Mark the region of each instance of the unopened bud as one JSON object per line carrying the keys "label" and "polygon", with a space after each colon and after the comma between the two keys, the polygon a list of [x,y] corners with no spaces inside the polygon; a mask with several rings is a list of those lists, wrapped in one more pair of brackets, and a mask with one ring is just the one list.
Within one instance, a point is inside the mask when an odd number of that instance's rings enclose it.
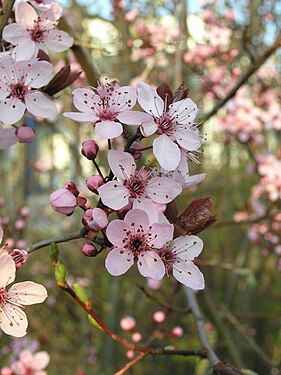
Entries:
{"label": "unopened bud", "polygon": [[25,224],[24,220],[20,219],[18,219],[17,221],[16,219],[15,225],[14,223],[16,229],[20,231],[24,229],[25,225]]}
{"label": "unopened bud", "polygon": [[97,194],[97,189],[104,184],[104,182],[103,178],[99,175],[93,175],[86,180],[86,184],[89,190]]}
{"label": "unopened bud", "polygon": [[98,208],[93,208],[95,209],[89,209],[85,212],[84,217],[84,223],[86,223],[89,228],[98,231],[105,228],[108,224],[108,220],[107,215],[102,209]]}
{"label": "unopened bud", "polygon": [[125,316],[125,317],[121,319],[120,324],[121,329],[125,331],[130,331],[134,329],[136,325],[136,321],[133,317],[129,316]]}
{"label": "unopened bud", "polygon": [[72,181],[71,181],[64,183],[64,188],[68,190],[76,197],[78,197],[79,193],[79,189],[78,191],[76,184]]}
{"label": "unopened bud", "polygon": [[165,313],[162,311],[158,311],[153,314],[153,319],[156,323],[160,324],[161,323],[165,320]]}
{"label": "unopened bud", "polygon": [[35,133],[33,129],[26,125],[21,125],[23,126],[18,127],[15,132],[18,142],[23,143],[28,143],[32,141],[35,136]]}
{"label": "unopened bud", "polygon": [[183,335],[183,331],[182,327],[178,326],[177,326],[173,328],[171,333],[173,334],[171,335],[178,337],[182,337]]}
{"label": "unopened bud", "polygon": [[28,258],[28,254],[25,250],[21,249],[12,249],[14,250],[10,250],[9,253],[12,257],[15,263],[17,269],[21,268],[26,262]]}
{"label": "unopened bud", "polygon": [[138,150],[142,148],[142,146],[140,142],[134,141],[130,148],[131,149],[135,150],[132,152],[132,156],[133,156],[135,160],[137,160],[142,156],[142,152]]}
{"label": "unopened bud", "polygon": [[138,332],[134,332],[131,336],[133,342],[136,343],[140,342],[142,338],[142,335]]}
{"label": "unopened bud", "polygon": [[87,159],[91,160],[95,160],[96,157],[99,150],[99,148],[95,141],[93,140],[87,140],[82,143],[82,147],[81,152]]}
{"label": "unopened bud", "polygon": [[88,242],[87,242],[83,244],[81,250],[85,256],[90,257],[94,257],[98,254],[98,250],[97,249],[92,243]]}
{"label": "unopened bud", "polygon": [[76,197],[68,190],[64,188],[57,190],[50,195],[49,200],[50,203],[52,207],[55,211],[68,216],[72,214],[73,213],[77,203],[76,201]]}

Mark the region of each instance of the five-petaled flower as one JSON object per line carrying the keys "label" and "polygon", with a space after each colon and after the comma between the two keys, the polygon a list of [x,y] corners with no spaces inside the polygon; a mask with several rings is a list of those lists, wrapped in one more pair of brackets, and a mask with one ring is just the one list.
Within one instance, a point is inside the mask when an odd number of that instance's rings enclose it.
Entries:
{"label": "five-petaled flower", "polygon": [[107,269],[110,274],[114,276],[123,275],[136,261],[140,273],[145,277],[149,277],[156,280],[162,279],[165,273],[165,267],[163,262],[157,253],[157,249],[162,248],[166,242],[172,239],[174,228],[172,224],[164,223],[155,223],[150,225],[148,215],[143,210],[137,209],[133,209],[128,212],[123,220],[113,220],[108,226],[106,232],[109,241],[113,244],[113,248],[107,256],[105,263]]}
{"label": "five-petaled flower", "polygon": [[34,8],[29,4],[25,2],[21,2],[16,5],[15,14],[16,22],[5,26],[3,33],[3,39],[15,45],[16,45],[16,53],[19,60],[25,60],[37,57],[38,50],[40,49],[47,53],[51,50],[56,52],[60,52],[66,50],[72,46],[73,40],[66,32],[55,29],[56,26],[61,15],[61,6],[58,4],[54,4],[48,9],[43,11],[39,17]]}
{"label": "five-petaled flower", "polygon": [[15,280],[16,268],[15,263],[10,255],[6,253],[0,253],[0,271],[1,269],[0,278],[0,328],[7,334],[17,337],[25,336],[28,323],[26,315],[22,309],[23,306],[32,304],[41,303],[47,298],[47,292],[44,286],[30,281],[22,282],[15,284],[9,289],[5,287]]}
{"label": "five-petaled flower", "polygon": [[203,248],[203,241],[199,237],[192,235],[188,235],[186,236],[182,236],[177,238],[168,244],[165,245],[159,252],[160,257],[164,263],[166,268],[167,274],[172,267],[173,271],[173,275],[178,281],[186,286],[195,290],[199,290],[204,288],[204,277],[200,270],[193,262],[194,258],[198,256],[201,252]]}
{"label": "five-petaled flower", "polygon": [[120,87],[114,82],[98,86],[95,92],[89,89],[78,88],[73,91],[73,100],[74,106],[81,112],[65,112],[64,115],[65,116],[81,123],[90,122],[96,125],[95,126],[96,134],[103,138],[112,139],[121,135],[123,131],[123,127],[120,121],[120,116],[126,117],[131,109],[136,104],[136,90],[132,87],[126,86]]}
{"label": "five-petaled flower", "polygon": [[136,164],[132,155],[128,153],[114,150],[110,150],[108,153],[108,160],[110,168],[116,177],[124,181],[122,183],[114,180],[107,183],[98,188],[99,194],[103,203],[109,207],[117,210],[122,208],[128,204],[129,200],[134,201],[135,199],[141,204],[146,198],[155,203],[165,204],[171,202],[176,196],[180,194],[182,190],[180,185],[176,182],[166,177],[153,176],[151,171],[144,167],[139,170],[136,169]]}
{"label": "five-petaled flower", "polygon": [[33,354],[28,350],[23,350],[19,355],[19,360],[13,362],[11,368],[13,372],[17,375],[47,375],[47,372],[43,370],[48,366],[50,359],[49,354],[45,351],[40,351]]}
{"label": "five-petaled flower", "polygon": [[138,96],[138,102],[145,112],[133,111],[127,115],[123,114],[118,118],[125,124],[136,125],[141,125],[141,131],[145,138],[155,133],[159,135],[153,142],[153,152],[161,167],[168,171],[175,170],[180,161],[181,155],[181,148],[187,152],[198,152],[203,142],[198,130],[194,122],[198,110],[196,105],[192,100],[188,98],[178,101],[173,102],[168,106],[158,94],[157,91],[144,82],[139,82],[137,86]]}
{"label": "five-petaled flower", "polygon": [[53,65],[46,61],[29,60],[25,61],[16,61],[11,57],[5,57],[0,60],[0,120],[5,124],[12,125],[21,119],[27,109],[32,114],[39,117],[48,118],[54,116],[57,112],[56,105],[52,99],[38,90],[49,82],[52,73]]}

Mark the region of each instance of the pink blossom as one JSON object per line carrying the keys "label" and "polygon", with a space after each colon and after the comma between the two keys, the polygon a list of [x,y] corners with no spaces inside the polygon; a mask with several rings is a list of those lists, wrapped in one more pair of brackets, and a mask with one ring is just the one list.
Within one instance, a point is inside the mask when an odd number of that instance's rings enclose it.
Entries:
{"label": "pink blossom", "polygon": [[192,289],[197,290],[204,289],[204,277],[200,270],[193,262],[194,258],[198,256],[201,252],[203,248],[203,241],[199,237],[192,235],[188,236],[181,236],[177,238],[168,245],[166,245],[158,252],[165,265],[167,273],[172,267],[173,271],[173,276],[180,282],[186,286]]}
{"label": "pink blossom", "polygon": [[108,159],[109,165],[114,175],[124,181],[122,183],[114,180],[107,183],[98,188],[99,194],[103,203],[109,207],[116,210],[120,209],[127,205],[131,201],[136,200],[140,202],[147,199],[155,203],[165,204],[173,200],[178,195],[181,193],[181,186],[177,183],[172,181],[166,177],[151,176],[151,172],[144,167],[137,171],[135,161],[132,155],[128,153],[114,150],[110,150],[108,153]]}
{"label": "pink blossom", "polygon": [[97,255],[98,253],[98,251],[94,244],[90,243],[91,242],[87,242],[83,244],[81,250],[84,255],[89,257],[93,257]]}
{"label": "pink blossom", "polygon": [[99,150],[99,148],[97,144],[94,140],[87,140],[82,143],[82,147],[81,152],[87,159],[91,160],[95,160],[98,152]]}
{"label": "pink blossom", "polygon": [[99,175],[92,175],[94,176],[90,176],[86,181],[86,184],[89,190],[97,194],[98,192],[98,188],[104,184],[104,182],[103,178]]}
{"label": "pink blossom", "polygon": [[25,2],[21,2],[16,5],[15,12],[16,23],[5,26],[3,33],[3,39],[17,46],[16,53],[20,58],[22,60],[27,60],[36,57],[39,50],[40,49],[47,53],[51,50],[56,52],[60,52],[66,50],[72,46],[73,40],[66,32],[55,29],[56,26],[61,15],[61,6],[58,4],[53,4],[50,8],[43,11],[39,17],[34,8],[29,4]]}
{"label": "pink blossom", "polygon": [[[13,248],[15,241],[14,239],[10,238],[9,238],[5,240],[5,245],[1,248],[0,249],[0,256],[2,252],[5,252],[9,254],[12,258],[15,263],[17,269],[22,267],[26,262],[28,257],[28,253],[24,250],[15,248]],[[2,227],[0,225],[0,244],[2,241],[4,232],[3,231]]]}
{"label": "pink blossom", "polygon": [[45,351],[39,351],[34,354],[27,350],[23,350],[19,355],[19,360],[14,362],[11,367],[15,374],[16,375],[47,375],[47,372],[43,370],[48,366],[50,359],[49,354]]}
{"label": "pink blossom", "polygon": [[16,266],[11,256],[6,253],[0,253],[0,267],[1,271],[0,278],[0,328],[7,334],[17,337],[21,337],[25,335],[28,324],[27,317],[21,307],[25,305],[29,305],[43,302],[47,297],[47,292],[44,286],[30,281],[15,284],[8,290],[6,289],[7,285],[14,281],[16,272]]}
{"label": "pink blossom", "polygon": [[16,135],[15,134],[15,129],[11,128],[7,129],[0,128],[0,150],[9,148],[11,146],[17,143],[18,140]]}
{"label": "pink blossom", "polygon": [[133,111],[126,116],[122,114],[119,118],[124,124],[141,125],[142,134],[147,137],[155,133],[160,136],[153,141],[153,152],[161,167],[168,171],[175,170],[180,161],[181,155],[180,148],[188,152],[196,152],[202,144],[202,140],[194,123],[195,116],[198,110],[196,105],[190,98],[179,101],[173,102],[167,109],[167,105],[158,94],[157,91],[144,82],[138,82],[138,102],[146,113]]}
{"label": "pink blossom", "polygon": [[58,16],[61,16],[63,11],[63,10],[59,3],[55,0],[29,0],[29,3],[35,8],[41,11],[48,9],[49,9],[54,5],[56,5],[56,9]]}
{"label": "pink blossom", "polygon": [[130,114],[129,110],[136,104],[136,94],[135,89],[129,86],[118,87],[115,82],[98,86],[95,92],[89,89],[78,88],[73,91],[73,100],[74,106],[81,112],[65,112],[64,115],[65,116],[81,123],[90,122],[95,123],[96,134],[103,138],[110,139],[115,138],[121,135],[123,131],[122,125],[120,122],[120,116],[125,117],[125,118]]}
{"label": "pink blossom", "polygon": [[162,247],[166,242],[172,239],[174,227],[170,224],[162,223],[149,224],[149,218],[145,211],[137,209],[133,209],[126,214],[124,220],[113,220],[108,226],[106,232],[109,241],[113,244],[113,248],[107,256],[105,263],[108,272],[114,276],[123,275],[136,261],[140,273],[145,277],[149,277],[158,280],[162,279],[165,273],[165,266],[156,251]]}
{"label": "pink blossom", "polygon": [[49,200],[52,207],[55,211],[60,213],[64,215],[71,215],[74,211],[75,208],[77,204],[76,197],[67,189],[63,188],[57,190],[50,195]]}
{"label": "pink blossom", "polygon": [[86,222],[89,227],[90,228],[96,231],[98,231],[105,228],[108,224],[108,219],[107,215],[102,209],[98,208],[93,208],[95,209],[89,209],[85,212],[84,217],[85,222]]}
{"label": "pink blossom", "polygon": [[21,119],[27,109],[32,114],[39,117],[48,118],[56,114],[57,110],[53,100],[37,89],[47,84],[50,79],[53,67],[50,63],[43,61],[32,60],[17,62],[11,57],[1,59],[0,64],[0,79],[1,83],[0,88],[0,120],[4,123],[10,125],[15,123]]}

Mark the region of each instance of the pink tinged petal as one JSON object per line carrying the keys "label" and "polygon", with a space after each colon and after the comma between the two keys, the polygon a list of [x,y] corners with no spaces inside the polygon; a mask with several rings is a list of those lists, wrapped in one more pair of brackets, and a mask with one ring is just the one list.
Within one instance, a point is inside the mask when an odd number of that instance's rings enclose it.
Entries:
{"label": "pink tinged petal", "polygon": [[170,202],[183,191],[182,190],[181,185],[176,182],[166,177],[153,177],[149,182],[147,187],[146,190],[147,195],[155,202],[157,203],[161,203],[165,204]]}
{"label": "pink tinged petal", "polygon": [[17,143],[17,137],[15,133],[15,129],[14,128],[4,129],[0,128],[0,150],[3,149],[5,149]]}
{"label": "pink tinged petal", "polygon": [[136,165],[133,157],[130,153],[114,150],[109,150],[108,155],[108,162],[111,169],[115,176],[123,180],[129,179],[130,176],[134,174],[136,167]]}
{"label": "pink tinged petal", "polygon": [[5,27],[3,31],[3,39],[10,43],[15,44],[13,45],[19,44],[28,40],[31,42],[30,36],[26,28],[26,26],[20,24],[14,23],[11,24],[6,26]]}
{"label": "pink tinged petal", "polygon": [[111,108],[117,113],[119,113],[130,110],[136,103],[136,101],[137,97],[135,88],[128,86],[123,86],[116,90],[113,94],[109,99],[108,103]]}
{"label": "pink tinged petal", "polygon": [[19,307],[11,304],[7,302],[4,306],[0,307],[0,327],[6,334],[11,335],[15,337],[22,337],[26,335],[26,331],[27,329],[28,323],[26,315],[23,310]]}
{"label": "pink tinged petal", "polygon": [[95,123],[98,119],[98,118],[94,113],[90,113],[72,112],[65,112],[62,114],[66,117],[78,122],[83,123]]}
{"label": "pink tinged petal", "polygon": [[103,203],[105,205],[115,210],[119,210],[125,206],[129,203],[129,191],[125,186],[120,183],[116,181],[110,181],[97,189]]}
{"label": "pink tinged petal", "polygon": [[183,186],[184,188],[193,186],[201,182],[205,179],[206,175],[207,174],[196,174],[198,175],[188,176],[185,177]]}
{"label": "pink tinged petal", "polygon": [[203,248],[203,241],[198,237],[193,235],[187,236],[189,235],[185,236],[181,236],[175,239],[173,242],[172,248],[174,253],[180,258],[184,260],[192,260],[200,254]]}
{"label": "pink tinged petal", "polygon": [[144,82],[138,82],[137,87],[138,97],[138,101],[140,105],[144,110],[146,112],[158,118],[163,114],[164,108],[164,103],[160,96],[157,94],[156,89],[154,89]]}
{"label": "pink tinged petal", "polygon": [[[53,65],[50,63],[46,61],[35,61],[27,66],[25,69],[25,84],[33,88],[39,88],[45,86],[50,80],[52,73],[53,69]],[[21,65],[26,66],[26,62],[20,62],[17,64]]]}
{"label": "pink tinged petal", "polygon": [[151,121],[152,117],[152,116],[144,112],[138,111],[126,111],[119,114],[118,113],[117,119],[121,122],[127,125],[140,125],[142,122],[147,121]]}
{"label": "pink tinged petal", "polygon": [[126,233],[129,229],[128,225],[122,220],[114,220],[109,223],[109,224],[106,230],[106,234],[109,241],[114,245],[121,248],[125,245],[123,240],[127,237]]}
{"label": "pink tinged petal", "polygon": [[0,102],[0,119],[4,124],[9,125],[15,124],[18,121],[22,118],[25,112],[26,107],[24,103],[22,103],[19,99],[15,98],[12,98],[8,99],[3,100],[5,101]]}
{"label": "pink tinged petal", "polygon": [[12,282],[14,281],[16,272],[16,268],[15,263],[12,258],[11,256],[6,253],[2,252],[4,253],[0,253],[0,271],[1,269],[0,278],[0,288],[4,288]]}
{"label": "pink tinged petal", "polygon": [[175,116],[177,117],[177,121],[182,124],[187,124],[191,126],[193,123],[195,118],[198,111],[197,105],[189,98],[172,103],[169,107],[169,113],[171,116]]}
{"label": "pink tinged petal", "polygon": [[155,156],[161,167],[168,171],[171,171],[176,169],[180,161],[180,149],[167,135],[163,134],[156,138],[153,142],[153,152]]}
{"label": "pink tinged petal", "polygon": [[123,274],[127,272],[130,267],[134,264],[134,257],[132,252],[130,251],[116,248],[111,251],[107,256],[106,260],[105,261],[105,266],[109,273],[114,276],[118,276]]}
{"label": "pink tinged petal", "polygon": [[36,57],[37,53],[38,53],[38,49],[35,42],[28,38],[21,41],[15,46],[13,53],[14,58],[18,61],[22,61],[31,59]]}
{"label": "pink tinged petal", "polygon": [[161,280],[165,274],[165,267],[163,262],[159,256],[155,251],[147,251],[145,252],[140,254],[138,258],[137,264],[139,271],[140,272],[142,276],[152,278],[150,279],[157,280]]}
{"label": "pink tinged petal", "polygon": [[32,6],[25,2],[21,2],[17,4],[15,11],[15,18],[17,23],[20,24],[27,26],[28,28],[32,28],[34,25],[34,21],[37,21],[38,16],[35,10]]}
{"label": "pink tinged petal", "polygon": [[149,225],[149,218],[147,214],[147,213],[142,210],[138,209],[133,209],[128,212],[125,217],[124,220],[133,233],[140,227],[144,230],[144,233],[147,233]]}
{"label": "pink tinged petal", "polygon": [[45,369],[48,365],[50,361],[50,357],[48,353],[45,351],[40,351],[36,353],[35,353],[32,360],[32,367],[37,370],[41,370]]}
{"label": "pink tinged petal", "polygon": [[146,212],[149,218],[149,221],[150,225],[154,223],[159,222],[159,212],[156,206],[151,199],[147,199],[142,197],[143,198],[137,199],[135,199],[133,203],[133,208],[136,209],[140,209]]}
{"label": "pink tinged petal", "polygon": [[72,46],[73,42],[73,38],[69,36],[66,32],[60,30],[52,29],[54,30],[49,30],[49,32],[47,32],[46,36],[44,39],[45,44],[47,48],[53,51],[58,52],[64,51],[68,49]]}
{"label": "pink tinged petal", "polygon": [[183,129],[185,130],[178,131],[174,134],[176,138],[177,142],[184,150],[189,151],[193,151],[198,150],[201,146],[203,142],[198,131],[198,129]]}
{"label": "pink tinged petal", "polygon": [[27,281],[25,282],[21,282],[14,285],[9,289],[8,294],[9,297],[11,301],[21,305],[30,305],[44,302],[48,295],[46,289],[43,285],[35,283],[31,281]]}
{"label": "pink tinged petal", "polygon": [[156,123],[155,123],[153,119],[152,120],[146,121],[143,122],[140,127],[141,132],[144,137],[148,137],[155,133],[157,131],[158,127]]}
{"label": "pink tinged petal", "polygon": [[99,98],[98,96],[94,94],[94,92],[88,89],[78,88],[73,91],[73,101],[74,105],[78,110],[82,112],[93,113],[93,108],[92,108],[98,101],[99,103]]}
{"label": "pink tinged petal", "polygon": [[181,261],[177,262],[177,260],[173,267],[173,276],[181,283],[190,288],[194,290],[199,290],[204,289],[205,286],[204,277],[198,267],[191,262],[189,261]]}
{"label": "pink tinged petal", "polygon": [[154,223],[151,228],[149,232],[151,235],[152,239],[149,243],[153,245],[158,249],[164,246],[168,241],[172,240],[173,237],[174,227],[172,224],[160,223]]}
{"label": "pink tinged petal", "polygon": [[51,99],[46,95],[38,91],[35,92],[29,93],[28,93],[25,98],[25,99],[27,110],[35,116],[43,117],[44,118],[48,118],[56,115],[57,113],[57,109],[55,104],[53,100]]}
{"label": "pink tinged petal", "polygon": [[[3,236],[4,232],[1,226],[0,229],[0,245],[3,239]],[[1,286],[1,282],[0,284]]]}
{"label": "pink tinged petal", "polygon": [[118,122],[117,122],[106,120],[107,121],[102,121],[97,123],[95,127],[97,135],[103,138],[110,139],[116,138],[117,137],[121,135],[123,131],[123,129],[122,125]]}

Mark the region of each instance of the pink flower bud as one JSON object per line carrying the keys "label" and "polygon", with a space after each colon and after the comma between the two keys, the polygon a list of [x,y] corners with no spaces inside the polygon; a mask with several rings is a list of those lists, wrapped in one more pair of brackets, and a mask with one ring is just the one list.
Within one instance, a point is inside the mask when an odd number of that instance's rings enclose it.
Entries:
{"label": "pink flower bud", "polygon": [[16,219],[15,225],[14,223],[16,229],[19,230],[19,231],[24,229],[25,225],[25,224],[24,220],[20,219],[18,219],[17,221]]}
{"label": "pink flower bud", "polygon": [[153,314],[153,319],[156,323],[160,324],[161,323],[165,320],[165,313],[162,311],[158,311]]}
{"label": "pink flower bud", "polygon": [[78,190],[76,185],[73,181],[69,181],[64,184],[64,188],[68,190],[76,197],[78,197],[79,193],[80,193],[79,190]]}
{"label": "pink flower bud", "polygon": [[107,215],[102,209],[98,208],[94,208],[92,211],[93,223],[93,227],[91,228],[97,231],[105,228],[108,224],[108,219]]}
{"label": "pink flower bud", "polygon": [[82,147],[81,152],[87,159],[91,160],[95,160],[96,157],[99,150],[99,148],[95,141],[93,140],[87,140],[82,143]]}
{"label": "pink flower bud", "polygon": [[8,248],[12,248],[14,246],[15,242],[16,241],[12,238],[8,238],[5,240],[5,244]]}
{"label": "pink flower bud", "polygon": [[89,190],[97,194],[97,189],[104,184],[104,182],[103,178],[99,175],[93,175],[86,180],[86,184]]}
{"label": "pink flower bud", "polygon": [[134,356],[134,351],[130,350],[128,351],[127,351],[126,355],[128,359],[132,359]]}
{"label": "pink flower bud", "polygon": [[32,141],[35,136],[35,133],[33,129],[26,125],[23,125],[18,128],[17,128],[15,133],[19,143],[28,143]]}
{"label": "pink flower bud", "polygon": [[142,149],[142,146],[140,142],[136,142],[137,141],[133,142],[133,143],[130,148],[135,150],[134,151],[132,154],[132,156],[133,156],[135,160],[137,160],[142,156],[142,152],[137,150]]}
{"label": "pink flower bud", "polygon": [[21,217],[26,218],[29,216],[29,208],[26,206],[25,206],[21,208],[19,213]]}
{"label": "pink flower bud", "polygon": [[125,331],[130,331],[134,329],[136,325],[136,321],[133,317],[129,316],[125,316],[125,317],[121,319],[120,324],[121,329]]}
{"label": "pink flower bud", "polygon": [[179,326],[177,326],[173,328],[172,331],[172,335],[178,337],[182,337],[183,335],[183,329]]}
{"label": "pink flower bud", "polygon": [[10,221],[9,218],[10,217],[5,216],[1,218],[0,219],[0,225],[4,225],[2,226],[8,225]]}
{"label": "pink flower bud", "polygon": [[141,341],[142,339],[142,335],[138,332],[134,332],[131,336],[133,342],[137,343]]}
{"label": "pink flower bud", "polygon": [[91,243],[89,242],[87,242],[83,244],[81,250],[85,256],[91,257],[95,257],[98,253],[98,251],[95,246]]}
{"label": "pink flower bud", "polygon": [[49,200],[50,203],[52,207],[55,211],[68,216],[72,214],[73,213],[77,203],[76,201],[76,197],[68,190],[64,188],[57,190],[50,195]]}
{"label": "pink flower bud", "polygon": [[22,239],[21,239],[17,241],[15,245],[16,248],[22,249],[26,247],[26,241]]}

